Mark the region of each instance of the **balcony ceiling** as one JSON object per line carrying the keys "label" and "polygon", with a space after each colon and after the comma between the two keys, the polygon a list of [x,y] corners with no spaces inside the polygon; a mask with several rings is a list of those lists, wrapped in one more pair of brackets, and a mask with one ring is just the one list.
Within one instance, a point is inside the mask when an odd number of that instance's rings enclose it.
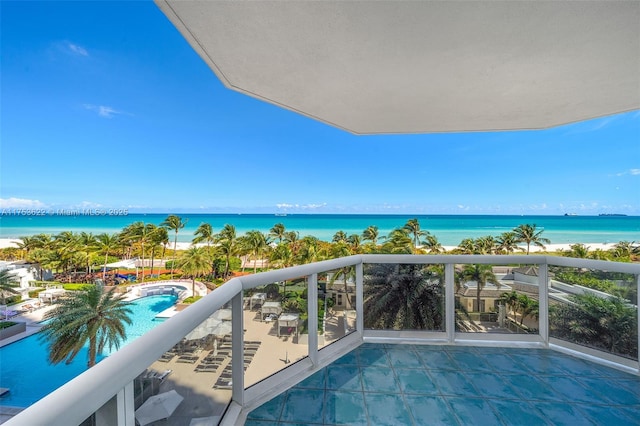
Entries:
{"label": "balcony ceiling", "polygon": [[213,1],[159,0],[155,2],[227,87],[357,134],[411,133],[537,129],[633,110],[640,109],[640,1],[320,1]]}

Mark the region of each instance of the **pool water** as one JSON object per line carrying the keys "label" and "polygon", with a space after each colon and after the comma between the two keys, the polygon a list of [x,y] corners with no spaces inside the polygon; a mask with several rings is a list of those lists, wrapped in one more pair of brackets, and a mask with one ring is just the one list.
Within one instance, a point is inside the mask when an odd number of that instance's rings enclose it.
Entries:
{"label": "pool water", "polygon": [[[80,374],[87,369],[87,356],[88,348],[83,349],[70,364],[63,364],[51,365],[48,361],[48,351],[46,342],[39,340],[39,335],[35,334],[0,348],[0,387],[9,388],[10,392],[0,398],[0,406],[27,407]],[[160,324],[163,320],[156,320],[155,316],[175,304],[177,298],[173,295],[159,295],[141,298],[134,301],[131,306],[132,312],[131,316],[132,324],[126,327],[126,340],[122,342],[120,348]],[[115,348],[112,352],[106,351],[99,360],[113,352]]]}

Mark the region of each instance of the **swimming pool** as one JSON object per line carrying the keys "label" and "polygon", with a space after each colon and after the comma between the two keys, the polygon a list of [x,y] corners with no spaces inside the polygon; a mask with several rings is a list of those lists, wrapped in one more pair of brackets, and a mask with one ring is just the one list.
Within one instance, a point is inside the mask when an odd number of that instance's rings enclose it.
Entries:
{"label": "swimming pool", "polygon": [[[87,348],[80,352],[71,364],[50,365],[48,361],[47,343],[38,339],[38,333],[0,348],[0,387],[9,388],[10,392],[0,398],[0,406],[27,407],[45,396],[83,372],[87,369]],[[163,321],[155,319],[156,315],[166,309],[170,308],[177,300],[176,295],[157,295],[136,299],[131,306],[132,310],[132,324],[126,327],[127,339],[119,346],[122,347],[156,326]],[[107,351],[100,359],[111,353]]]}

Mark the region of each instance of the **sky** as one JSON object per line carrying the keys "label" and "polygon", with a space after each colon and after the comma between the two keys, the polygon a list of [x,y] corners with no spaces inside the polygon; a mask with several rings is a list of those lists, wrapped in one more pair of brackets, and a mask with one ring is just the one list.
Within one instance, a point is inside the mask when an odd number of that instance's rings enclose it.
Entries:
{"label": "sky", "polygon": [[0,206],[4,215],[18,209],[125,209],[130,212],[255,213],[504,214],[546,215],[619,213],[640,216],[640,110],[539,131],[358,136],[226,89],[156,6],[150,1],[118,2],[0,2],[1,35],[0,118]]}

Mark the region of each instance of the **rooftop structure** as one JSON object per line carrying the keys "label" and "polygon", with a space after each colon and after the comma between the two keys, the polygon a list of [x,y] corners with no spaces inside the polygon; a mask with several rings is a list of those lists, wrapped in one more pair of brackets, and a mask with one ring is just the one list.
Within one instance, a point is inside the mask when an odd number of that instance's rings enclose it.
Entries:
{"label": "rooftop structure", "polygon": [[395,1],[251,2],[219,1],[215,2],[156,0],[159,7],[227,87],[357,134],[448,132],[546,128],[640,108],[640,3],[636,1],[426,1],[399,2]]}

